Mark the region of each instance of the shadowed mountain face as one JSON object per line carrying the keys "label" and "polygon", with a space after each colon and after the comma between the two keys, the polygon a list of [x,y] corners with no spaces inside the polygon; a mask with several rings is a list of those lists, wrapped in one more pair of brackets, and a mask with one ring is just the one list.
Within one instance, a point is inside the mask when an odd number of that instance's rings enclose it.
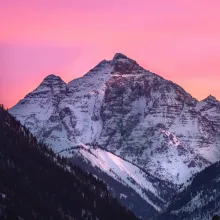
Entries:
{"label": "shadowed mountain face", "polygon": [[[176,84],[140,67],[135,61],[122,54],[116,54],[112,60],[108,61],[104,60],[82,77],[65,84],[59,77],[52,75],[47,76],[39,87],[29,94],[9,111],[32,131],[38,139],[47,142],[55,152],[70,157],[81,152],[70,150],[77,146],[95,146],[112,153],[140,168],[151,176],[178,186],[186,184],[188,179],[194,174],[220,159],[220,108],[220,104],[212,95],[200,102],[198,101]],[[166,196],[161,198],[166,201]],[[88,155],[87,160],[92,159]],[[173,187],[175,192],[177,187]]]}
{"label": "shadowed mountain face", "polygon": [[170,204],[163,214],[159,215],[155,220],[186,220],[190,219],[197,220],[212,220],[212,217],[216,214],[220,214],[220,162],[217,162],[196,175],[195,176],[191,184],[187,187],[179,194],[174,197],[170,203]]}

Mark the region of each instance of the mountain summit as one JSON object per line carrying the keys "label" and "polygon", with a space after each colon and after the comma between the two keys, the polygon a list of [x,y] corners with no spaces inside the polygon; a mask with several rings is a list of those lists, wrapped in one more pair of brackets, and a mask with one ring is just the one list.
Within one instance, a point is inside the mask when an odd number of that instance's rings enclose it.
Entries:
{"label": "mountain summit", "polygon": [[113,58],[113,60],[124,59],[128,59],[128,57],[121,53],[116,53]]}
{"label": "mountain summit", "polygon": [[217,97],[215,97],[211,95],[210,95],[205,99],[203,101],[208,103],[212,103],[217,104],[215,103],[220,103],[216,98]]}

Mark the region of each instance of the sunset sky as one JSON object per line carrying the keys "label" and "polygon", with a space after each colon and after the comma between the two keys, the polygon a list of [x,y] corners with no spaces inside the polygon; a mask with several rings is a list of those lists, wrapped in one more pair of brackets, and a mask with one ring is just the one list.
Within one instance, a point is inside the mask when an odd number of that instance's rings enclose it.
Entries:
{"label": "sunset sky", "polygon": [[220,100],[220,0],[76,0],[0,0],[0,102],[9,108],[40,84],[43,78],[52,73],[60,76],[66,82],[83,75],[103,59],[111,59],[116,52],[120,52],[135,60],[142,66],[180,85],[195,97],[200,100],[211,94]]}

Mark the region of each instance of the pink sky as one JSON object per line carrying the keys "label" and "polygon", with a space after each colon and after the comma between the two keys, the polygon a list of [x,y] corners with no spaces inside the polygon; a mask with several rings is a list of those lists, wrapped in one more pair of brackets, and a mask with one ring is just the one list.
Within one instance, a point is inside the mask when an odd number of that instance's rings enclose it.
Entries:
{"label": "pink sky", "polygon": [[104,59],[111,59],[116,52],[120,52],[134,59],[144,67],[180,85],[195,97],[200,100],[211,94],[220,99],[220,4],[220,0],[115,0],[19,0],[0,0],[0,103],[10,107],[39,85],[43,78],[52,73],[59,75],[66,82],[83,75],[100,61]]}

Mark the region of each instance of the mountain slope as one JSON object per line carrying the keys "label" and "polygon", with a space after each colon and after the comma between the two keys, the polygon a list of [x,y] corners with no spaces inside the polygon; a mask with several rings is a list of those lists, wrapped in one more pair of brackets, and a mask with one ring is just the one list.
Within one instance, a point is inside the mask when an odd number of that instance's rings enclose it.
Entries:
{"label": "mountain slope", "polygon": [[76,166],[72,166],[66,159],[58,157],[43,144],[38,143],[36,139],[32,134],[1,107],[0,108],[0,174],[1,178],[0,183],[0,219],[22,219],[26,220],[37,219],[72,219],[136,219],[132,213],[119,205],[118,201],[110,196],[106,186],[103,182],[84,172]]}
{"label": "mountain slope", "polygon": [[219,162],[212,165],[201,172],[196,174],[191,184],[187,187],[179,194],[174,197],[171,202],[166,211],[162,214],[155,219],[161,220],[165,219],[170,220],[189,220],[187,219],[196,220],[205,220],[212,219],[213,214],[220,214],[220,162]]}
{"label": "mountain slope", "polygon": [[[130,192],[134,191],[135,193],[139,194],[144,201],[142,207],[148,207],[148,217],[155,212],[156,213],[162,209],[166,202],[172,195],[175,191],[173,185],[168,182],[166,182],[154,177],[148,173],[145,172],[141,169],[135,165],[129,162],[124,160],[117,156],[111,153],[99,148],[95,148],[87,146],[79,147],[73,149],[74,153],[73,164],[76,159],[76,157],[93,167],[97,168],[130,189]],[[128,194],[124,196],[129,199],[130,195]],[[106,182],[111,189],[113,187]],[[143,216],[145,220],[147,215]],[[141,216],[138,212],[137,216]],[[149,210],[154,210],[154,212]]]}
{"label": "mountain slope", "polygon": [[91,147],[87,148],[80,146],[72,150],[75,151],[73,159],[71,159],[72,163],[79,165],[83,169],[88,171],[104,181],[112,195],[118,199],[120,203],[124,205],[132,211],[138,218],[143,219],[147,219],[154,215],[158,213],[166,203],[167,200],[172,196],[175,191],[173,185],[169,183],[156,178],[146,173],[136,166],[112,154],[101,149],[95,149]]}
{"label": "mountain slope", "polygon": [[194,174],[220,159],[220,107],[220,103],[211,96],[200,102],[195,99],[183,89],[177,85],[141,67],[133,60],[122,54],[116,54],[112,60],[108,61],[104,60],[82,77],[65,84],[59,77],[52,75],[46,77],[38,88],[29,94],[9,111],[12,114],[32,131],[38,139],[47,143],[55,152],[67,157],[72,157],[78,152],[70,150],[80,145],[94,146],[110,152],[140,168],[147,173],[173,185],[173,192],[183,185]]}

